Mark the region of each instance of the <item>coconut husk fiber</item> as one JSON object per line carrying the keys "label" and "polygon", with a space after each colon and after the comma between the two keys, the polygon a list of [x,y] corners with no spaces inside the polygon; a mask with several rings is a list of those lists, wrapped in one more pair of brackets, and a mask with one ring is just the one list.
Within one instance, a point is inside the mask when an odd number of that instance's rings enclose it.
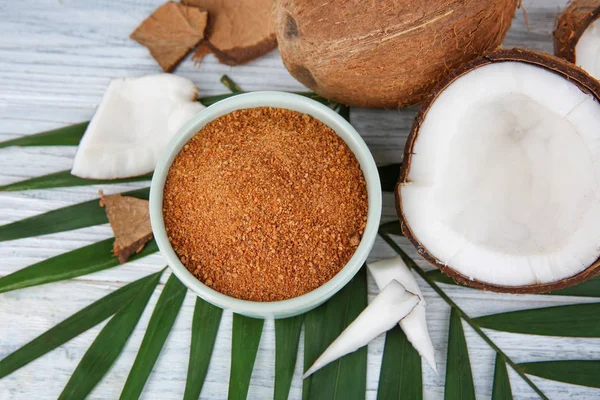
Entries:
{"label": "coconut husk fiber", "polygon": [[158,8],[131,33],[131,38],[148,48],[152,56],[159,64],[165,72],[170,72],[178,65],[180,61],[202,41],[208,20],[208,13],[195,7],[189,7],[178,3],[168,2]]}
{"label": "coconut husk fiber", "polygon": [[[273,5],[273,0],[182,0],[183,4],[196,7],[203,10],[207,10],[209,15],[206,44],[211,51],[218,58],[220,62],[229,65],[237,65],[246,63],[260,57],[276,48],[277,44],[274,28],[270,18]],[[201,58],[207,53],[205,48],[200,47],[194,57],[196,61]]]}
{"label": "coconut husk fiber", "polygon": [[553,34],[554,40],[554,51],[555,55],[573,63],[577,62],[575,49],[579,40],[588,26],[600,16],[600,0],[575,0],[570,2],[563,12],[558,16],[557,21],[556,28]]}
{"label": "coconut husk fiber", "polygon": [[349,105],[382,108],[393,108],[413,105],[423,100],[437,84],[459,66],[499,46],[509,28],[519,0],[455,0],[421,1],[408,0],[364,1],[335,0],[326,2],[319,0],[277,0],[274,16],[279,50],[286,67],[296,79],[323,97]]}
{"label": "coconut husk fiber", "polygon": [[147,242],[151,240],[153,236],[150,221],[148,201],[118,194],[105,196],[101,191],[100,193],[101,198],[100,204],[105,210],[111,227],[115,236],[115,240],[113,250],[114,255],[117,256],[121,264],[125,263],[132,255],[141,251]]}

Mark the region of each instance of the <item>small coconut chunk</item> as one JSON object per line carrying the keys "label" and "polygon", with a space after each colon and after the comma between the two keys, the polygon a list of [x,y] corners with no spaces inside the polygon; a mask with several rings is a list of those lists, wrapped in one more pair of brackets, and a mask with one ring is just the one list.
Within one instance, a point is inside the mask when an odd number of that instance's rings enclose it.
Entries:
{"label": "small coconut chunk", "polygon": [[435,353],[427,325],[426,316],[426,303],[423,297],[417,282],[412,273],[400,256],[367,264],[369,270],[380,290],[385,287],[394,280],[399,282],[409,291],[416,294],[421,300],[412,312],[400,321],[399,325],[406,335],[409,341],[431,368],[437,373],[437,366],[435,360]]}
{"label": "small coconut chunk", "polygon": [[207,25],[208,13],[199,9],[172,2],[168,2],[158,8],[131,33],[131,38],[148,48],[153,58],[158,62],[165,72],[170,72],[194,48],[199,44],[204,37],[204,32]]}
{"label": "small coconut chunk", "polygon": [[355,351],[364,346],[381,334],[389,330],[412,311],[421,302],[417,295],[408,291],[398,281],[392,280],[342,333],[330,345],[306,372],[303,376],[303,380],[328,364],[347,354]]}
{"label": "small coconut chunk", "polygon": [[115,79],[111,81],[94,116],[91,121],[78,147],[71,173],[82,178],[95,179],[115,179],[142,175],[153,171],[158,161],[170,141],[183,125],[205,107],[196,101],[197,87],[189,79],[169,74],[160,74],[135,78]]}
{"label": "small coconut chunk", "polygon": [[443,266],[448,266],[465,278],[492,284],[498,287],[528,286],[556,282],[582,272],[600,257],[600,162],[600,105],[592,95],[584,92],[574,83],[540,66],[514,61],[504,61],[478,67],[455,80],[439,94],[426,112],[412,147],[407,178],[399,188],[402,214],[413,238]]}
{"label": "small coconut chunk", "polygon": [[[207,35],[207,44],[210,49],[222,63],[229,65],[236,65],[243,64],[262,56],[275,49],[277,45],[274,27],[270,15],[274,0],[182,0],[184,4],[209,11],[209,25]],[[195,55],[195,59],[201,59],[206,53],[206,49],[201,47]]]}
{"label": "small coconut chunk", "polygon": [[105,208],[107,216],[115,237],[113,252],[118,258],[121,264],[126,263],[130,256],[141,251],[147,242],[151,240],[153,236],[150,222],[149,209],[149,201],[119,194],[106,196],[100,191],[101,200],[100,205]]}
{"label": "small coconut chunk", "polygon": [[575,51],[576,57],[576,65],[580,66],[596,79],[600,79],[600,20],[594,20],[586,29],[577,43]]}

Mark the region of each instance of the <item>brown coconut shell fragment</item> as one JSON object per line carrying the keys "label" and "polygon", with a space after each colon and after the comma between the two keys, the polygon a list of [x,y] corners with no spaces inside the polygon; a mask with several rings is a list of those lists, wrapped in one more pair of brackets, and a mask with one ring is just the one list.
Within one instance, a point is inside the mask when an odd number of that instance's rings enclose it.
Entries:
{"label": "brown coconut shell fragment", "polygon": [[107,216],[115,237],[113,252],[118,258],[121,264],[125,263],[133,254],[141,251],[147,242],[151,240],[153,236],[150,222],[149,209],[149,201],[119,194],[105,196],[101,191],[100,194],[101,198],[100,205],[105,208]]}
{"label": "brown coconut shell fragment", "polygon": [[[246,63],[262,56],[275,49],[277,45],[274,28],[271,22],[271,11],[273,4],[273,0],[182,0],[183,4],[196,7],[203,10],[207,10],[209,14],[209,21],[206,44],[221,62],[228,65],[237,65]],[[195,55],[195,59],[200,59],[206,54],[206,50],[201,47]]]}
{"label": "brown coconut shell fragment", "polygon": [[195,7],[189,7],[178,3],[168,2],[158,8],[134,30],[130,37],[148,48],[152,56],[159,64],[166,73],[173,70],[186,55],[202,41],[208,20],[208,13]]}
{"label": "brown coconut shell fragment", "polygon": [[428,250],[417,238],[406,221],[402,206],[402,199],[400,193],[401,186],[409,182],[409,175],[414,146],[420,130],[430,108],[440,94],[450,86],[455,80],[476,69],[490,64],[514,61],[538,66],[563,77],[579,87],[583,92],[593,96],[596,100],[600,101],[600,82],[592,78],[582,69],[564,60],[545,53],[517,48],[513,49],[501,49],[470,62],[457,70],[437,87],[423,104],[416,118],[406,143],[399,179],[395,192],[396,211],[400,222],[402,232],[416,248],[419,254],[432,265],[457,282],[466,286],[497,292],[522,294],[531,293],[547,293],[578,284],[600,273],[600,258],[596,259],[587,269],[571,277],[551,283],[522,286],[504,286],[475,280],[460,273],[431,254]]}
{"label": "brown coconut shell fragment", "polygon": [[556,28],[553,34],[555,55],[575,64],[576,60],[575,48],[578,42],[581,37],[590,24],[596,20],[600,15],[600,0],[573,0],[568,5],[564,11],[558,16]]}

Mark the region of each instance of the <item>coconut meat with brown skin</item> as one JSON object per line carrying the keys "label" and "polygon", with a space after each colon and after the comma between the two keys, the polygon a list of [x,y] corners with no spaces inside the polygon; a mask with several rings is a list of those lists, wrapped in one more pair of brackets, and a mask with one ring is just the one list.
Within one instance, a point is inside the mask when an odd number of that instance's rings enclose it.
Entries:
{"label": "coconut meat with brown skin", "polygon": [[600,20],[597,19],[588,26],[578,41],[575,48],[576,60],[576,64],[584,69],[591,75],[597,79],[600,79]]}
{"label": "coconut meat with brown skin", "polygon": [[399,189],[403,217],[414,237],[433,257],[469,279],[505,286],[519,286],[549,283],[573,276],[589,267],[600,256],[600,163],[600,105],[592,96],[581,91],[575,84],[543,68],[524,63],[507,61],[478,67],[457,79],[439,94],[426,113],[413,146],[407,179]]}

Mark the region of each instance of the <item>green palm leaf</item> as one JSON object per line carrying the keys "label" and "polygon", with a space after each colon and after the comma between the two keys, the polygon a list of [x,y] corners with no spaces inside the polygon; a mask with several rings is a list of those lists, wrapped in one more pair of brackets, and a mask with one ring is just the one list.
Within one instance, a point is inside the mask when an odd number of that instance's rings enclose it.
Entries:
{"label": "green palm leaf", "polygon": [[569,287],[552,292],[551,295],[573,296],[588,297],[600,297],[600,275],[592,278],[586,281],[575,286]]}
{"label": "green palm leaf", "polygon": [[122,399],[136,399],[140,397],[144,386],[157,360],[167,338],[172,328],[186,295],[187,289],[177,278],[174,274],[171,274],[160,296],[146,330],[143,340],[120,397]]}
{"label": "green palm leaf", "polygon": [[410,343],[404,333],[398,325],[386,334],[385,344],[380,372],[378,391],[377,396],[378,400],[389,400],[393,399],[404,400],[419,400],[423,398],[422,375],[422,368],[421,359],[418,353]]}
{"label": "green palm leaf", "polygon": [[450,400],[454,399],[461,400],[475,399],[475,393],[469,357],[468,350],[460,317],[458,312],[452,307],[450,319],[446,372],[445,400]]}
{"label": "green palm leaf", "polygon": [[378,231],[380,234],[391,235],[403,236],[399,222],[396,220],[397,221],[393,221],[385,223],[380,225]]}
{"label": "green palm leaf", "polygon": [[77,146],[84,133],[87,128],[89,121],[84,122],[64,127],[31,135],[27,135],[22,137],[2,142],[0,142],[0,148],[12,146]]}
{"label": "green palm leaf", "polygon": [[350,107],[347,106],[342,104],[335,104],[334,106],[335,111],[347,121],[350,122]]}
{"label": "green palm leaf", "polygon": [[192,326],[192,335],[188,371],[184,396],[184,400],[198,400],[208,369],[222,314],[222,309],[214,306],[198,297],[197,296],[195,307]]}
{"label": "green palm leaf", "polygon": [[431,270],[433,271],[428,271],[427,274],[430,278],[437,282],[453,285],[461,286],[466,287],[457,283],[455,280],[442,273],[440,270]]}
{"label": "green palm leaf", "polygon": [[597,319],[600,314],[600,303],[591,303],[543,308],[497,314],[477,318],[473,319],[479,326],[500,331],[526,334],[571,337],[600,337],[600,324]]}
{"label": "green palm leaf", "polygon": [[220,81],[223,85],[227,87],[232,93],[242,93],[244,92],[238,84],[232,80],[227,74],[221,76]]}
{"label": "green palm leaf", "polygon": [[274,396],[274,400],[284,400],[288,399],[290,389],[298,354],[298,350],[300,335],[303,322],[303,315],[284,319],[275,320],[276,343],[275,356],[275,373]]}
{"label": "green palm leaf", "polygon": [[71,175],[70,171],[66,170],[22,181],[17,182],[3,186],[0,186],[0,191],[18,191],[38,189],[45,189],[62,187],[83,186],[89,185],[108,184],[126,183],[130,182],[147,181],[152,179],[152,173],[140,176],[122,179],[106,180],[101,180],[85,179]]}
{"label": "green palm leaf", "polygon": [[591,387],[600,388],[600,361],[592,360],[569,360],[565,361],[556,361],[536,362],[519,364],[519,367],[524,373],[544,378],[567,383]]}
{"label": "green palm leaf", "polygon": [[231,366],[228,397],[229,400],[237,399],[242,400],[246,400],[253,368],[257,353],[264,324],[264,320],[246,317],[238,314],[233,314],[232,338],[231,357]]}
{"label": "green palm leaf", "polygon": [[60,400],[73,399],[83,399],[90,393],[108,371],[120,354],[141,316],[151,296],[159,281],[161,274],[155,274],[152,279],[146,282],[131,301],[118,310],[100,332],[77,366],[60,396]]}
{"label": "green palm leaf", "polygon": [[[110,238],[45,260],[24,268],[4,277],[0,278],[0,293],[53,282],[69,279],[114,267],[119,265],[119,260],[112,254],[114,238]],[[158,251],[156,243],[153,239],[138,253],[133,255],[130,260],[142,258]]]}
{"label": "green palm leaf", "polygon": [[135,297],[147,286],[157,282],[163,270],[131,283],[109,294],[79,311],[9,355],[0,361],[0,379],[34,360],[42,356],[103,321],[114,314]]}
{"label": "green palm leaf", "polygon": [[[0,242],[62,232],[92,226],[108,223],[108,219],[104,210],[99,204],[99,199],[93,200],[54,210],[5,225],[0,226]],[[145,188],[122,193],[125,196],[130,196],[148,200],[149,188]]]}
{"label": "green palm leaf", "polygon": [[506,365],[505,359],[502,355],[498,354],[496,356],[494,377],[493,384],[492,400],[511,400],[513,399],[511,387]]}
{"label": "green palm leaf", "polygon": [[395,187],[398,181],[400,172],[401,164],[391,164],[387,165],[378,167],[378,170],[381,182],[382,191],[387,192],[395,192]]}
{"label": "green palm leaf", "polygon": [[[364,309],[367,305],[367,285],[365,267],[359,272],[342,290],[323,305],[305,315],[304,368],[306,370],[339,335]],[[364,399],[366,388],[367,346],[347,355],[323,368],[304,380],[303,399],[318,399],[339,400]]]}
{"label": "green palm leaf", "polygon": [[200,103],[207,107],[220,101],[226,99],[235,95],[237,93],[229,93],[225,94],[209,96],[206,96],[199,99],[198,100]]}

